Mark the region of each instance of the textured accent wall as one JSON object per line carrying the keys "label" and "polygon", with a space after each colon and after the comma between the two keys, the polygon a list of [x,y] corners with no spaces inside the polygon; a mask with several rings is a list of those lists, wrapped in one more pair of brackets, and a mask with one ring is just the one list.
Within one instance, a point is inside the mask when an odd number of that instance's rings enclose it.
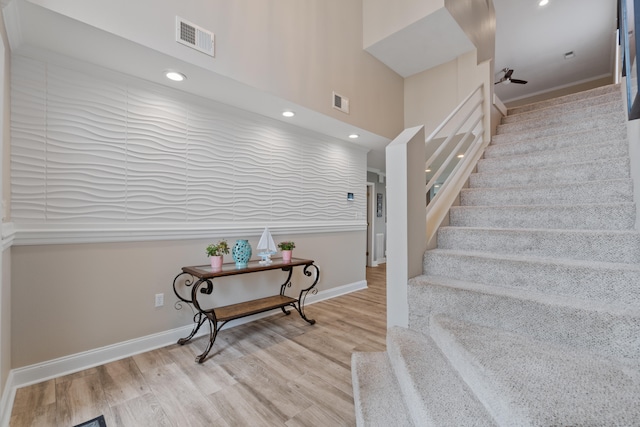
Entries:
{"label": "textured accent wall", "polygon": [[12,217],[17,230],[37,226],[44,230],[74,224],[98,225],[103,224],[256,224],[353,224],[355,230],[366,217],[366,201],[363,196],[347,203],[346,193],[364,194],[366,175],[366,151],[354,145],[278,121],[101,69],[94,73],[72,70],[36,59],[14,56],[12,60],[12,142],[11,159]]}

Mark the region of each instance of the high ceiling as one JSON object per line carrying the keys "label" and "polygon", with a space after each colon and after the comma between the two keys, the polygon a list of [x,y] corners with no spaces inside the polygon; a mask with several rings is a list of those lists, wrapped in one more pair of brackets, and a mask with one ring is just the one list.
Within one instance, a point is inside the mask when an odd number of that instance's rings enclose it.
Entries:
{"label": "high ceiling", "polygon": [[[501,84],[495,86],[496,94],[504,103],[559,88],[612,75],[613,71],[616,18],[616,0],[549,0],[548,6],[540,7],[537,0],[493,0],[496,11],[497,31],[496,38],[495,79],[500,80],[500,70],[506,67],[514,69],[513,78],[527,80],[527,85]],[[5,17],[10,10],[19,17],[9,18],[8,31],[13,50],[18,46],[56,52],[110,68],[151,81],[166,85],[157,72],[158,64],[168,61],[160,53],[48,11],[27,1],[0,0],[1,5],[13,4],[4,9]],[[220,84],[208,86],[217,93],[204,93],[202,86],[194,85],[203,71],[188,64],[182,64],[192,77],[185,87],[192,83],[194,93],[281,120],[279,113],[288,104],[283,100],[234,83],[220,76],[201,76],[203,80],[220,79]],[[352,126],[298,106],[297,124],[341,139],[354,130]],[[361,136],[358,144],[371,149],[369,165],[384,170],[384,147],[389,140],[361,129],[356,129]],[[420,35],[431,40],[447,40],[436,45],[448,51],[464,52],[467,48],[464,43],[455,44],[453,35]],[[401,66],[407,66],[406,61],[398,61],[393,43],[379,47],[379,54],[389,53],[387,60],[396,63],[388,65],[402,74]],[[564,54],[572,50],[576,56],[572,59],[564,60]],[[96,45],[113,47],[110,49],[93,49]],[[51,31],[52,28],[64,28],[66,31]],[[426,18],[420,24],[431,24]],[[252,100],[243,104],[240,100]]]}
{"label": "high ceiling", "polygon": [[[504,103],[584,82],[595,80],[613,75],[615,58],[615,42],[617,0],[550,0],[546,6],[539,6],[539,0],[493,0],[496,12],[496,35],[495,80],[498,81],[504,74],[499,71],[505,68],[515,69],[511,78],[529,81],[526,85],[514,84],[495,84],[495,93]],[[567,52],[574,52],[574,58],[564,59]]]}

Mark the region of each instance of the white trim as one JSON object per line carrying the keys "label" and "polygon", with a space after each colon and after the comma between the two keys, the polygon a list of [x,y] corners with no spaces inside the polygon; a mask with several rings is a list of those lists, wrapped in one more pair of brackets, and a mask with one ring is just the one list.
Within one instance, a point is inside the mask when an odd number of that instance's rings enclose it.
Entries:
{"label": "white trim", "polygon": [[493,97],[493,104],[503,116],[507,116],[508,112],[507,108],[497,95],[494,92]]}
{"label": "white trim", "polygon": [[[90,368],[176,343],[178,339],[188,335],[192,329],[192,324],[182,327],[79,353],[12,370],[9,373],[0,405],[0,413],[5,414],[0,421],[0,426],[8,426],[11,411],[17,388],[26,386]],[[336,287],[310,295],[306,299],[306,305],[315,303],[368,288],[366,280],[356,282]],[[229,322],[224,329],[241,325],[262,318],[277,314],[274,310]],[[194,338],[208,334],[208,328],[204,326]],[[316,319],[321,325],[322,319]]]}
{"label": "white trim", "polygon": [[15,224],[15,238],[14,245],[66,244],[73,243],[103,243],[166,240],[183,240],[207,238],[223,238],[233,235],[260,236],[266,225],[272,231],[281,234],[323,233],[336,232],[359,231],[366,230],[366,220],[354,220],[341,222],[267,223],[248,223],[244,224],[230,223],[200,223],[196,224],[170,223],[142,224],[138,225],[116,224],[88,224],[84,226],[80,224],[67,225],[35,224]]}
{"label": "white trim", "polygon": [[6,223],[2,223],[0,232],[1,234],[1,246],[0,251],[4,251],[11,247],[14,243],[15,237],[16,232],[14,223],[10,222]]}
{"label": "white trim", "polygon": [[14,383],[14,375],[13,371],[10,371],[6,381],[4,391],[0,400],[0,426],[4,427],[8,427],[11,415],[13,404],[15,399],[16,389],[18,388]]}

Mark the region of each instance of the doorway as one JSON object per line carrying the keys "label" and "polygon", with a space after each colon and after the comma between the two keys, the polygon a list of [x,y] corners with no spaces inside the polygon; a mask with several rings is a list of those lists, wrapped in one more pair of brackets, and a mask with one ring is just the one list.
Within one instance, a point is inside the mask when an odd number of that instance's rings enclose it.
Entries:
{"label": "doorway", "polygon": [[375,241],[374,237],[375,235],[374,218],[376,206],[375,191],[375,183],[371,182],[366,182],[366,196],[367,194],[366,202],[367,210],[366,219],[367,223],[366,238],[366,267],[375,267],[378,265],[375,257]]}

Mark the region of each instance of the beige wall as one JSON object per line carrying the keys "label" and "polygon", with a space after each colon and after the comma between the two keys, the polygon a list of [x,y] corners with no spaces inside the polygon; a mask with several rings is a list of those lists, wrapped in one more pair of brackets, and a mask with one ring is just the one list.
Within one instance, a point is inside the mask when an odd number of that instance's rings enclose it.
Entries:
{"label": "beige wall", "polygon": [[[41,5],[59,13],[215,72],[295,103],[388,138],[394,138],[402,129],[402,78],[362,49],[362,1],[326,0],[287,1],[277,0],[218,0],[179,2],[159,2],[155,0],[99,0],[88,2],[84,0],[30,0],[35,4]],[[177,15],[215,33],[216,58],[211,58],[175,42],[175,20]],[[332,90],[350,99],[350,114],[345,114],[331,107]]]}
{"label": "beige wall", "polygon": [[[191,324],[192,314],[190,309],[175,310],[173,304],[176,300],[172,288],[172,282],[183,266],[207,264],[208,260],[204,250],[209,240],[128,243],[31,246],[14,246],[12,250],[13,314],[13,343],[12,347],[13,367],[16,368],[129,340]],[[318,288],[320,292],[336,286],[359,282],[364,279],[365,263],[365,231],[340,233],[281,236],[273,236],[276,241],[292,239],[297,243],[293,256],[314,259],[322,271]],[[212,307],[277,294],[283,277],[282,271],[272,271],[216,280],[213,294],[210,298]],[[165,305],[161,308],[154,308],[155,293],[164,293]],[[293,283],[311,283],[298,270]],[[254,249],[259,237],[252,237],[250,241]],[[291,316],[291,322],[304,322],[297,316]],[[227,255],[225,261],[232,262],[231,255]],[[235,237],[228,239],[230,243],[235,242]],[[320,326],[323,318],[316,318]]]}
{"label": "beige wall", "polygon": [[481,83],[490,86],[490,62],[485,62],[477,65],[476,55],[475,51],[460,56],[454,60],[405,79],[405,128],[425,124],[425,132],[428,136],[465,97]]}

